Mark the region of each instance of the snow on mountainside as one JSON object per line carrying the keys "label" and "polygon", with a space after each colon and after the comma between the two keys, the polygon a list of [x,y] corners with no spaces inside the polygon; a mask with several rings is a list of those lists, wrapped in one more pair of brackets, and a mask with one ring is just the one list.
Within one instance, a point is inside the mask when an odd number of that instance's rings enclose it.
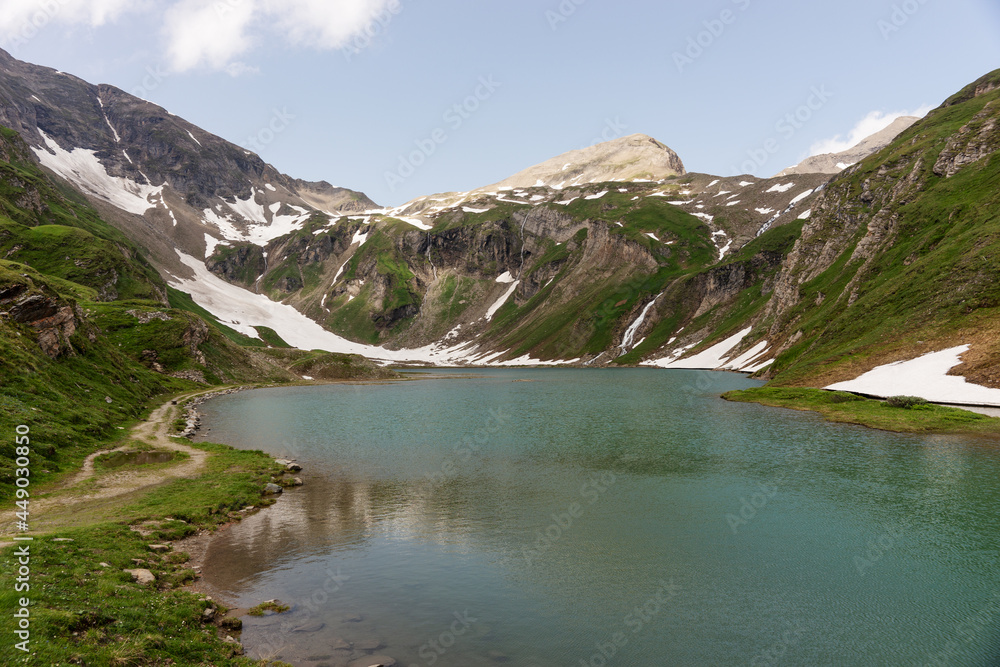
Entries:
{"label": "snow on mountainside", "polygon": [[249,242],[261,244],[297,229],[314,214],[333,219],[349,213],[376,207],[365,195],[327,184],[298,181],[278,172],[255,154],[207,132],[153,104],[108,85],[93,85],[71,75],[19,61],[0,49],[0,124],[18,131],[34,151],[41,164],[86,193],[111,222],[150,248],[157,264],[178,268],[173,248],[196,257],[206,257],[220,244]]}
{"label": "snow on mountainside", "polygon": [[[110,86],[93,86],[72,76],[19,62],[0,51],[0,122],[21,133],[42,165],[82,190],[105,219],[148,250],[161,275],[227,324],[251,337],[262,324],[295,346],[360,353],[378,360],[501,365],[542,363],[643,364],[671,368],[722,368],[765,372],[780,381],[800,383],[806,375],[830,385],[928,350],[912,347],[917,339],[943,350],[970,343],[959,372],[977,385],[1000,387],[990,352],[978,344],[975,317],[987,318],[997,302],[993,218],[997,162],[1000,72],[988,75],[894,138],[907,118],[841,155],[821,156],[773,179],[688,173],[674,151],[646,135],[633,135],[555,157],[486,188],[421,197],[394,208],[380,208],[359,192],[289,178],[247,151]],[[938,319],[929,330],[908,314],[924,309]],[[956,331],[955,339],[935,339],[938,331]],[[867,351],[860,365],[846,350]],[[864,386],[883,380],[877,372]]]}
{"label": "snow on mountainside", "polygon": [[797,165],[785,169],[774,177],[778,178],[794,174],[810,174],[814,173],[831,174],[836,174],[857,163],[887,146],[901,133],[921,119],[915,116],[901,116],[884,129],[867,137],[856,145],[845,151],[812,156]]}
{"label": "snow on mountainside", "polygon": [[[152,252],[151,258],[169,282],[241,332],[256,337],[255,325],[268,326],[294,345],[365,354],[376,359],[461,363],[508,363],[539,358],[515,351],[495,334],[505,312],[544,288],[559,295],[537,313],[559,310],[592,280],[592,268],[604,261],[614,272],[637,260],[641,272],[658,264],[699,266],[723,260],[769,229],[795,221],[808,211],[808,199],[821,189],[823,179],[807,175],[774,182],[752,178],[725,179],[686,173],[682,161],[665,145],[645,135],[634,135],[564,154],[494,185],[470,192],[423,197],[396,208],[379,208],[362,194],[281,175],[251,152],[216,137],[154,105],[109,86],[94,86],[70,75],[16,61],[0,51],[0,94],[13,102],[0,108],[0,122],[18,130],[29,143],[41,164],[83,191],[108,220]],[[623,354],[641,345],[645,318],[630,317],[630,339],[619,344]],[[606,239],[606,223],[592,219],[595,212],[637,217],[639,227],[619,219]],[[567,254],[577,266],[572,276],[552,273]],[[685,209],[692,216],[676,228],[670,207]],[[456,302],[443,312],[432,301],[452,292]],[[597,236],[589,251],[577,241],[585,228]],[[476,227],[476,238],[455,234],[456,225]],[[495,332],[487,342],[479,339],[488,330]]]}

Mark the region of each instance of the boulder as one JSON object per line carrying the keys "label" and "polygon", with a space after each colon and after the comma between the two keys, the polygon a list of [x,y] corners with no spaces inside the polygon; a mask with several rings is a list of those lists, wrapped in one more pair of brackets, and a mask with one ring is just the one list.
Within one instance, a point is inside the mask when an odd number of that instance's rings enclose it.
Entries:
{"label": "boulder", "polygon": [[128,569],[124,571],[132,576],[133,580],[142,585],[147,585],[155,582],[156,578],[148,569]]}

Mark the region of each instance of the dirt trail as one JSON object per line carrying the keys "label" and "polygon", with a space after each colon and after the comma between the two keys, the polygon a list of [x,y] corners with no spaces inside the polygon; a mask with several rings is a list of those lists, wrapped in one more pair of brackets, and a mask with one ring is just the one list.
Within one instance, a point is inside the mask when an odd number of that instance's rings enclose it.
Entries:
{"label": "dirt trail", "polygon": [[[189,457],[181,462],[147,471],[132,468],[98,474],[95,470],[94,459],[103,454],[131,449],[130,445],[94,453],[87,457],[80,471],[57,486],[39,490],[40,496],[33,497],[30,507],[30,524],[33,533],[49,531],[60,527],[81,525],[100,520],[122,504],[126,497],[175,479],[197,477],[203,469],[210,454],[171,438],[173,422],[182,415],[180,403],[190,398],[218,391],[218,388],[186,394],[168,401],[152,412],[148,419],[132,429],[128,440],[143,442],[159,450],[168,450],[185,454]],[[4,525],[0,537],[0,548],[12,543],[7,540],[12,534],[13,525]]]}

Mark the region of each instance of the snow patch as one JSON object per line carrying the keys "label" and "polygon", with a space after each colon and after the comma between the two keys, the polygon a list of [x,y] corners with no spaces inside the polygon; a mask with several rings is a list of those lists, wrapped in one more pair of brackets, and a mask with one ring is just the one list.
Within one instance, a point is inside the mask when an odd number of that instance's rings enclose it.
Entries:
{"label": "snow patch", "polygon": [[187,132],[191,139],[195,141],[199,146],[203,146],[202,145],[194,135],[188,130]]}
{"label": "snow patch", "polygon": [[359,244],[359,248],[365,244],[369,237],[369,233],[362,233],[360,229],[353,235],[352,241],[352,245],[356,243]]}
{"label": "snow patch", "polygon": [[417,218],[403,217],[399,217],[398,219],[422,230],[427,231],[432,229],[432,225],[426,224],[421,220]]}
{"label": "snow patch", "polygon": [[649,312],[662,294],[654,298],[643,310],[637,319],[629,326],[624,335],[620,348],[623,355],[638,345],[643,341],[633,344],[634,337],[645,320]]}
{"label": "snow patch", "polygon": [[799,221],[800,220],[804,220],[808,219],[811,215],[813,210],[809,209],[798,216]]}
{"label": "snow patch", "polygon": [[206,233],[204,236],[206,244],[205,258],[208,259],[213,255],[215,250],[218,245],[228,245],[228,243],[220,240]]}
{"label": "snow patch", "polygon": [[731,351],[751,332],[753,328],[748,328],[698,354],[686,359],[677,359],[667,358],[651,362],[647,364],[663,368],[678,369],[704,369],[713,370],[723,367]]}
{"label": "snow patch", "polygon": [[88,193],[106,201],[121,209],[137,215],[142,215],[156,205],[148,200],[161,193],[163,186],[142,185],[126,178],[111,176],[97,158],[94,150],[75,148],[71,151],[65,151],[50,137],[41,130],[39,131],[48,149],[31,147],[41,164]]}
{"label": "snow patch", "polygon": [[515,280],[509,271],[508,271],[499,276],[496,280],[497,283],[509,284],[515,282]]}
{"label": "snow patch", "polygon": [[730,370],[752,372],[756,371],[747,371],[753,362],[769,350],[769,344],[766,340],[758,343],[745,353],[727,362],[722,368],[725,370]]}
{"label": "snow patch", "polygon": [[111,130],[115,139],[116,143],[120,143],[121,141],[120,137],[108,118],[106,112],[103,111],[104,107],[103,102],[99,96],[98,101],[101,108],[104,119],[107,125]]}
{"label": "snow patch", "polygon": [[918,396],[930,401],[939,403],[962,404],[991,407],[1000,407],[1000,390],[970,383],[964,377],[947,375],[948,371],[962,363],[961,355],[970,350],[970,345],[964,345],[928,354],[912,360],[896,362],[876,368],[850,381],[830,385],[827,389],[854,392],[885,398],[900,395]]}
{"label": "snow patch", "polygon": [[777,184],[765,192],[770,193],[775,192],[782,193],[786,192],[795,186],[794,182],[782,185]]}
{"label": "snow patch", "polygon": [[491,321],[493,317],[496,313],[509,299],[513,295],[520,283],[518,279],[512,283],[508,289],[488,310],[485,316],[486,321]]}
{"label": "snow patch", "polygon": [[789,206],[793,206],[799,202],[803,200],[812,194],[813,194],[813,190],[809,189],[800,194],[791,200]]}
{"label": "snow patch", "polygon": [[609,193],[605,190],[594,195],[586,196],[585,199],[590,200],[596,200],[602,198]]}

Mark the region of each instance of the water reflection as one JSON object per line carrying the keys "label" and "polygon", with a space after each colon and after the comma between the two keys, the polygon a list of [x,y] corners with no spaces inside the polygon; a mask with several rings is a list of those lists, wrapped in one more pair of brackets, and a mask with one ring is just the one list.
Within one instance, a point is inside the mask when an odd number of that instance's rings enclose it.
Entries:
{"label": "water reflection", "polygon": [[[474,618],[437,664],[578,665],[622,631],[630,641],[615,649],[618,663],[707,665],[750,661],[779,643],[788,623],[802,630],[787,648],[788,664],[918,664],[947,641],[958,621],[987,603],[1000,584],[999,460],[996,448],[961,438],[901,436],[823,422],[815,416],[720,401],[717,393],[750,383],[735,375],[608,371],[495,371],[475,379],[360,388],[337,387],[248,393],[210,403],[208,419],[216,435],[247,447],[268,448],[260,433],[286,433],[307,473],[305,487],[291,491],[275,506],[227,530],[210,548],[205,570],[208,581],[246,607],[273,597],[294,604],[290,614],[249,621],[243,638],[249,648],[299,664],[345,664],[384,655],[406,664],[429,664],[430,647],[465,611]],[[679,592],[641,625],[627,622],[667,581]],[[983,664],[996,635],[984,630],[964,648],[969,664]]]}

